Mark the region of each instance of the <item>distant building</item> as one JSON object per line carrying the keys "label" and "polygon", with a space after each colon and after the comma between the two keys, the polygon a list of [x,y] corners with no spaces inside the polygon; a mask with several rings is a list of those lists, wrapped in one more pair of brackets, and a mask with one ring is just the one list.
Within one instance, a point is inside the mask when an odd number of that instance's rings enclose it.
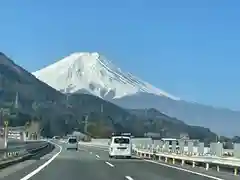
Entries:
{"label": "distant building", "polygon": [[180,135],[180,139],[190,139],[188,133],[181,133]]}
{"label": "distant building", "polygon": [[158,138],[162,137],[161,136],[161,134],[160,133],[148,132],[144,134],[145,137]]}
{"label": "distant building", "polygon": [[86,135],[78,131],[74,131],[72,134],[72,136],[76,136],[78,140],[79,141],[85,138]]}
{"label": "distant building", "polygon": [[29,139],[36,140],[40,138],[40,123],[36,121],[31,121],[26,127],[25,134],[26,132],[26,138]]}

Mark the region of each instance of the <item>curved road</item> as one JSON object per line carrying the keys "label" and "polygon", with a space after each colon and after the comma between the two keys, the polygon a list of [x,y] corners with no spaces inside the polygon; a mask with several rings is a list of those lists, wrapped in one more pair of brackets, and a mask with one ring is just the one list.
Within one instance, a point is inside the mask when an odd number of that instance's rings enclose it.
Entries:
{"label": "curved road", "polygon": [[[80,179],[85,180],[125,180],[123,179],[132,180],[184,180],[188,179],[193,180],[212,180],[214,178],[206,177],[181,170],[169,167],[151,162],[138,159],[109,159],[108,154],[106,149],[99,148],[80,145],[80,146],[78,151],[70,150],[66,150],[64,143],[57,143],[61,146],[58,147],[52,152],[40,158],[37,157],[19,164],[13,166],[0,171],[0,179],[9,180],[25,180],[29,179],[34,180],[59,180],[63,179],[76,180]],[[229,176],[226,180],[231,180]],[[231,178],[235,179],[236,177],[232,176]],[[222,180],[222,178],[217,179]]]}

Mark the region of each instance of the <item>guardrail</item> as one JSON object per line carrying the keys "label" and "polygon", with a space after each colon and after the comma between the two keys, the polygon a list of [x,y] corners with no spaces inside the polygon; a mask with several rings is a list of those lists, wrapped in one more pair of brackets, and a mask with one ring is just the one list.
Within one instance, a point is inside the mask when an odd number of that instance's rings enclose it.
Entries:
{"label": "guardrail", "polygon": [[0,169],[16,163],[19,162],[23,161],[33,156],[45,148],[49,145],[49,142],[40,141],[38,142],[26,142],[25,144],[17,146],[10,147],[6,149],[0,149]]}
{"label": "guardrail", "polygon": [[[231,170],[235,176],[239,175],[240,169],[240,159],[231,157],[223,157],[202,155],[184,154],[168,152],[162,152],[154,146],[152,146],[151,141],[145,139],[145,143],[143,143],[143,139],[133,139],[133,150],[134,154],[142,158],[150,159],[158,161],[164,161],[165,163],[169,163],[177,165],[177,164],[182,166],[187,165],[189,165],[193,167],[193,168],[198,167],[203,167],[207,170],[212,169],[214,169],[219,172],[222,171],[226,171],[231,172]],[[83,143],[86,144],[107,148],[108,146],[107,144],[109,140],[107,139],[99,139],[101,140],[94,139],[92,142],[88,143]],[[145,144],[144,146],[141,146],[140,143]]]}
{"label": "guardrail", "polygon": [[203,157],[197,156],[186,156],[177,154],[169,153],[170,154],[165,153],[157,152],[153,150],[139,149],[135,147],[134,146],[133,150],[135,154],[136,155],[142,158],[157,160],[164,161],[165,163],[180,164],[183,166],[186,164],[191,165],[193,168],[197,166],[203,167],[207,170],[209,170],[209,168],[214,169],[215,169],[219,172],[221,168],[226,169],[232,168],[233,170],[234,175],[239,175],[240,165],[240,159],[235,159],[215,157],[207,156]]}

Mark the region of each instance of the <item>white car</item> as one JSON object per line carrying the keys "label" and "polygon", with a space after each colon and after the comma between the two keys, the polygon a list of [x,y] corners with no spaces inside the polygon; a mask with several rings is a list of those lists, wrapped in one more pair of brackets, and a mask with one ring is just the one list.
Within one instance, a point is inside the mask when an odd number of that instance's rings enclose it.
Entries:
{"label": "white car", "polygon": [[122,134],[124,135],[113,135],[109,143],[109,156],[110,158],[117,157],[122,157],[131,158],[132,154],[132,147],[131,136],[126,135]]}
{"label": "white car", "polygon": [[69,149],[73,149],[78,150],[78,142],[76,137],[69,137],[67,141],[66,149],[68,150]]}

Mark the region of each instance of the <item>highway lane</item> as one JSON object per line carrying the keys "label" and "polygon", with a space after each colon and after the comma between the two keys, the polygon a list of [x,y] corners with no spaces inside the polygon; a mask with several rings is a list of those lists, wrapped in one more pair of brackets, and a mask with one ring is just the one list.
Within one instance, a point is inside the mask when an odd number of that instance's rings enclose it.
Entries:
{"label": "highway lane", "polygon": [[[78,151],[70,150],[66,150],[64,143],[59,143],[62,147],[61,153],[58,154],[55,159],[52,159],[53,156],[59,152],[60,148],[56,148],[52,153],[45,156],[39,159],[31,160],[9,168],[4,170],[0,171],[0,179],[9,180],[27,180],[28,178],[32,180],[41,180],[45,179],[54,180],[66,179],[75,180],[79,179],[88,180],[121,180],[125,179],[132,180],[181,180],[189,179],[196,180],[212,180],[212,178],[205,177],[180,170],[167,167],[162,165],[156,164],[142,160],[138,159],[109,159],[107,151],[101,148],[82,146],[81,145]],[[229,177],[224,179],[227,180],[239,179],[239,177]],[[47,162],[48,165],[47,166],[41,169]],[[53,161],[48,164],[51,159]],[[41,170],[38,172],[40,166]]]}
{"label": "highway lane", "polygon": [[[220,179],[227,180],[239,180],[239,176],[235,176],[231,174],[224,172],[218,172],[215,170],[211,170],[210,168],[207,172],[204,168],[199,168],[197,167],[193,168],[190,166],[185,165],[183,168],[181,165],[170,165],[166,163],[162,162],[157,162],[149,160],[141,160],[137,159],[127,160],[128,159],[122,160],[116,160],[112,159],[108,161],[113,163],[114,164],[118,164],[118,163],[123,161],[125,163],[122,167],[120,166],[117,167],[128,170],[131,170],[132,174],[137,171],[140,171],[140,179],[151,172],[162,178],[173,179],[178,179],[175,177],[181,177],[183,171],[183,177],[189,177],[196,179],[207,179],[209,180],[214,179],[222,180]],[[89,153],[94,154],[105,160],[108,160],[108,148],[98,147],[85,146],[85,150],[86,148]],[[194,171],[198,174],[198,178],[194,177],[197,176],[192,177],[193,173],[190,173]],[[204,178],[199,175],[205,175],[209,176],[214,178]],[[191,172],[186,172],[186,171],[190,171]],[[138,172],[136,176],[138,176]],[[178,172],[180,171],[181,173]]]}
{"label": "highway lane", "polygon": [[[113,171],[111,166],[107,165],[104,161],[97,159],[97,157],[92,155],[85,149],[79,149],[78,151],[70,150],[67,151],[63,145],[62,152],[46,167],[41,171],[29,179],[48,179],[52,180],[57,179],[57,180],[62,179],[82,179],[91,180],[100,179],[105,180],[113,178],[117,180],[120,180],[122,176],[115,177],[115,171]],[[24,168],[16,172],[3,177],[2,179],[11,180],[15,180],[23,178],[23,180],[28,180],[25,178],[29,173],[34,172],[34,169],[49,161],[48,160],[52,158],[49,156],[43,158],[35,163],[28,165]],[[1,179],[1,172],[0,177]],[[55,152],[56,154],[56,149]]]}

